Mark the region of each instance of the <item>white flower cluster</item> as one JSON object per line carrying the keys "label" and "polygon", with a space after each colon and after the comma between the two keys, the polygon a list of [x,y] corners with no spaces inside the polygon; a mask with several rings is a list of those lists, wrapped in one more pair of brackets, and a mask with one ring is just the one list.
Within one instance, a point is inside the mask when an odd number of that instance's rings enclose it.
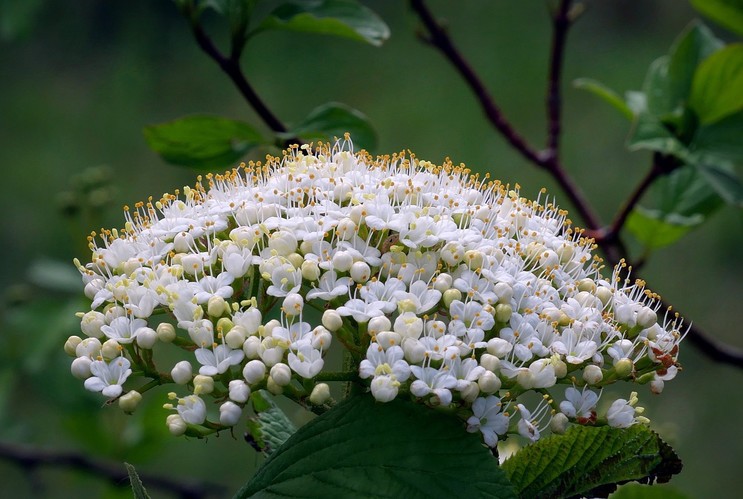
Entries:
{"label": "white flower cluster", "polygon": [[[668,314],[658,322],[658,300],[641,282],[619,277],[621,265],[609,280],[600,277],[601,260],[592,255],[593,243],[580,235],[556,206],[528,200],[498,182],[479,179],[460,165],[437,166],[403,154],[376,158],[351,151],[349,140],[334,146],[294,148],[278,158],[200,179],[196,186],[126,210],[126,228],[91,236],[92,261],[80,268],[92,310],[80,315],[85,340],[73,335],[64,347],[73,358],[72,373],[85,381],[85,388],[116,399],[124,410],[131,412],[149,387],[171,381],[189,391],[183,398],[171,392],[167,425],[177,435],[196,425],[212,428],[236,425],[254,389],[266,389],[318,407],[331,402],[326,381],[343,379],[366,386],[380,403],[400,396],[413,397],[433,406],[458,406],[469,410],[468,431],[480,431],[490,447],[513,431],[535,441],[550,421],[554,431],[563,431],[568,422],[626,427],[642,419],[635,395],[615,401],[604,416],[597,416],[596,406],[602,387],[619,379],[648,383],[656,393],[677,371],[680,319]],[[327,369],[324,356],[333,342],[344,346],[353,372]],[[182,348],[181,361],[162,373],[154,360],[161,343]],[[219,400],[219,422],[209,421],[205,395]],[[136,374],[154,380],[135,391],[122,388]],[[519,398],[527,392],[537,392],[542,401],[529,411]]]}

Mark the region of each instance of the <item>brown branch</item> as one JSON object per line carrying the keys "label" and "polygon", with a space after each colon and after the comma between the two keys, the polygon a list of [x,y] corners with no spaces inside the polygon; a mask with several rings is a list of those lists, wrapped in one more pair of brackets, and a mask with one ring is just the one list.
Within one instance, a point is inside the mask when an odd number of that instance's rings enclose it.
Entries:
{"label": "brown branch", "polygon": [[[86,454],[37,448],[31,446],[0,442],[0,458],[9,461],[22,468],[31,471],[43,466],[67,468],[81,471],[120,486],[129,482],[128,474],[123,464],[93,459]],[[199,483],[188,480],[138,472],[145,487],[160,489],[175,494],[184,499],[198,499],[210,497],[222,497],[227,491],[224,486],[212,483]]]}
{"label": "brown branch", "polygon": [[561,79],[567,35],[571,22],[568,15],[571,7],[571,0],[562,0],[553,16],[553,36],[552,41],[546,105],[548,113],[547,150],[548,155],[555,158],[559,157],[559,143],[561,131]]}

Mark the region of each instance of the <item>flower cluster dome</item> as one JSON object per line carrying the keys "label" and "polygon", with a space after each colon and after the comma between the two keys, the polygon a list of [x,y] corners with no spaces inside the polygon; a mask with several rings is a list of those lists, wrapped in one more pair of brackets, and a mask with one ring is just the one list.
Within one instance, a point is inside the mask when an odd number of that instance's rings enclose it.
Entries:
{"label": "flower cluster dome", "polygon": [[[182,397],[171,392],[167,425],[178,435],[195,426],[228,427],[237,423],[253,391],[262,389],[285,394],[309,406],[324,406],[332,401],[325,381],[341,379],[365,386],[380,403],[407,396],[433,406],[462,407],[468,431],[479,431],[490,446],[513,431],[535,441],[550,421],[558,432],[568,423],[625,426],[644,420],[633,396],[615,401],[607,415],[597,416],[596,406],[602,387],[619,379],[650,384],[655,393],[676,374],[681,321],[670,313],[658,320],[659,299],[639,281],[630,281],[621,264],[608,279],[601,276],[602,261],[592,253],[594,247],[554,204],[522,198],[518,189],[472,175],[463,165],[434,165],[404,153],[374,158],[364,152],[353,153],[349,139],[332,145],[291,147],[282,157],[242,166],[222,175],[208,175],[191,188],[125,209],[126,228],[91,235],[92,261],[78,265],[92,310],[79,314],[85,339],[73,335],[66,344],[74,375],[85,380],[85,388],[119,400],[120,407],[132,411],[148,388],[165,382],[181,385]],[[328,369],[325,353],[338,345],[345,350],[347,369]],[[158,349],[180,349],[180,361],[164,368]],[[539,393],[541,402],[530,410],[519,400],[527,392]],[[219,401],[219,415],[211,417],[205,400],[209,396]],[[139,375],[155,382],[132,386]]]}

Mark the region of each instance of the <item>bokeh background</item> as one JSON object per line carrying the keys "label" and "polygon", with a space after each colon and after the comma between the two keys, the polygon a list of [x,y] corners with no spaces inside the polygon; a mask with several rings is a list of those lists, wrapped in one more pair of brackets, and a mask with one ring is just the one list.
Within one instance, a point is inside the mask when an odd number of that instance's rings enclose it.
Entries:
{"label": "bokeh background", "polygon": [[[121,207],[193,182],[196,172],[168,165],[146,147],[142,127],[194,113],[218,114],[263,126],[215,64],[200,52],[171,1],[106,2],[102,1],[11,0],[0,3],[0,164],[2,179],[0,245],[3,265],[0,280],[0,441],[77,452],[111,461],[135,463],[139,471],[225,485],[213,490],[229,497],[263,460],[237,433],[203,441],[170,438],[164,427],[163,392],[129,418],[113,407],[101,407],[101,397],[88,393],[69,373],[69,360],[61,350],[66,337],[79,332],[74,312],[87,309],[71,259],[88,257],[86,236],[93,228],[122,226]],[[287,123],[298,122],[313,108],[328,101],[341,101],[366,113],[378,131],[378,154],[410,149],[420,157],[439,163],[446,157],[510,183],[519,182],[528,197],[546,186],[564,208],[571,205],[548,177],[523,161],[490,128],[472,95],[441,55],[416,39],[419,23],[404,1],[365,1],[389,23],[393,37],[380,48],[335,38],[276,32],[259,35],[247,48],[243,61],[247,76],[274,112]],[[639,88],[650,61],[666,53],[674,38],[697,15],[683,0],[594,0],[570,33],[564,77],[564,162],[605,221],[609,219],[649,166],[650,154],[626,151],[628,125],[618,113],[589,94],[571,88],[569,82],[582,75],[598,79],[621,91]],[[743,371],[713,362],[687,345],[680,353],[684,371],[657,397],[644,390],[640,395],[656,430],[676,448],[686,469],[672,482],[690,497],[735,497],[743,483],[739,468],[743,460]],[[530,140],[540,145],[545,138],[544,94],[549,48],[549,22],[545,1],[430,1],[431,8],[448,22],[450,33],[487,83],[509,119]],[[743,349],[741,330],[743,221],[740,212],[728,207],[674,246],[653,253],[640,274],[690,320],[719,339]],[[130,493],[86,473],[51,467],[31,469],[0,459],[0,497],[127,497]],[[224,29],[215,17],[208,25],[214,33]],[[732,41],[731,35],[710,23],[717,35]]]}

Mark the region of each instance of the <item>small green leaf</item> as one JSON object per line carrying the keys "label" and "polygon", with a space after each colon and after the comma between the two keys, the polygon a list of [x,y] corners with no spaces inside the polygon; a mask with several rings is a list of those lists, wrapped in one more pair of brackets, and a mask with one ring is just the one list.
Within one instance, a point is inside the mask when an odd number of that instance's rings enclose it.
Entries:
{"label": "small green leaf", "polygon": [[689,99],[694,73],[701,62],[723,47],[724,43],[716,37],[705,25],[698,21],[694,21],[680,34],[671,48],[668,69],[668,81],[671,106],[674,111],[678,106],[685,107]]}
{"label": "small green leaf", "polygon": [[709,125],[703,126],[698,129],[692,142],[693,152],[707,157],[727,159],[737,164],[743,164],[743,111],[730,115]]}
{"label": "small green leaf", "polygon": [[701,164],[696,166],[701,175],[716,192],[728,203],[739,207],[743,207],[743,185],[740,180],[733,172],[716,165],[709,165]]}
{"label": "small green leaf", "polygon": [[128,463],[124,463],[128,474],[130,479],[130,483],[132,488],[133,495],[135,499],[151,499],[147,492],[144,486],[135,469],[132,465]]}
{"label": "small green leaf", "polygon": [[573,86],[576,88],[588,91],[600,98],[620,112],[623,116],[629,120],[633,118],[634,114],[632,109],[630,107],[617,93],[600,82],[589,78],[580,78],[573,81]]}
{"label": "small green leaf", "polygon": [[272,29],[294,31],[343,37],[379,46],[390,37],[390,30],[381,18],[369,8],[351,0],[307,0],[299,3],[281,5],[270,14],[261,24],[253,34],[263,30]]}
{"label": "small green leaf", "polygon": [[407,499],[421,499],[433,497],[463,497],[516,498],[514,491],[493,456],[482,444],[480,435],[466,432],[462,424],[457,418],[400,398],[388,403],[378,403],[369,395],[352,396],[301,428],[276,452],[238,493],[236,498],[280,498],[293,497],[316,498],[341,497],[403,497]]}
{"label": "small green leaf", "polygon": [[691,0],[691,4],[700,12],[716,22],[739,35],[743,35],[743,0]]}
{"label": "small green leaf", "polygon": [[675,156],[681,159],[685,159],[689,154],[685,145],[662,123],[660,119],[648,112],[638,115],[634,124],[633,129],[628,140],[628,146],[631,151],[643,149],[655,151]]}
{"label": "small green leaf", "polygon": [[642,92],[646,95],[648,110],[653,116],[658,117],[662,116],[673,111],[674,107],[669,90],[668,75],[670,60],[670,56],[666,55],[654,60],[649,67],[645,79],[643,83]]}
{"label": "small green leaf", "polygon": [[666,214],[658,210],[649,210],[638,205],[633,209],[626,222],[626,227],[645,248],[652,249],[657,249],[671,244],[705,221],[705,217],[698,215],[687,217],[674,213]]}
{"label": "small green leaf", "polygon": [[636,483],[630,483],[620,486],[617,491],[609,496],[609,499],[688,499],[690,498],[673,487],[665,484],[657,485],[644,485]]}
{"label": "small green leaf", "polygon": [[743,110],[743,44],[732,44],[715,53],[702,62],[695,73],[691,89],[690,106],[698,115],[700,122],[704,125],[716,122],[724,117]]}
{"label": "small green leaf", "polygon": [[670,448],[659,436],[643,425],[634,425],[626,429],[619,429],[608,427],[596,427],[574,426],[563,435],[552,435],[524,448],[503,463],[502,467],[517,490],[520,497],[569,497],[575,495],[585,495],[589,497],[606,497],[620,483],[636,480],[650,480],[667,481],[681,470],[681,463]]}
{"label": "small green leaf", "polygon": [[307,140],[322,139],[331,141],[335,138],[342,138],[346,132],[350,133],[353,141],[356,146],[372,151],[376,146],[377,139],[376,134],[367,117],[359,111],[341,103],[332,102],[317,107],[300,123],[290,131],[289,135],[298,136]]}
{"label": "small green leaf", "polygon": [[263,142],[262,138],[248,123],[214,116],[196,115],[161,124],[151,125],[144,129],[144,134],[149,146],[169,163],[200,169],[219,169],[231,167],[250,150]]}
{"label": "small green leaf", "polygon": [[283,444],[297,429],[284,413],[273,401],[269,393],[265,389],[252,393],[250,399],[257,416],[250,418],[247,425],[251,445],[267,455],[271,455],[275,451],[280,448]]}

